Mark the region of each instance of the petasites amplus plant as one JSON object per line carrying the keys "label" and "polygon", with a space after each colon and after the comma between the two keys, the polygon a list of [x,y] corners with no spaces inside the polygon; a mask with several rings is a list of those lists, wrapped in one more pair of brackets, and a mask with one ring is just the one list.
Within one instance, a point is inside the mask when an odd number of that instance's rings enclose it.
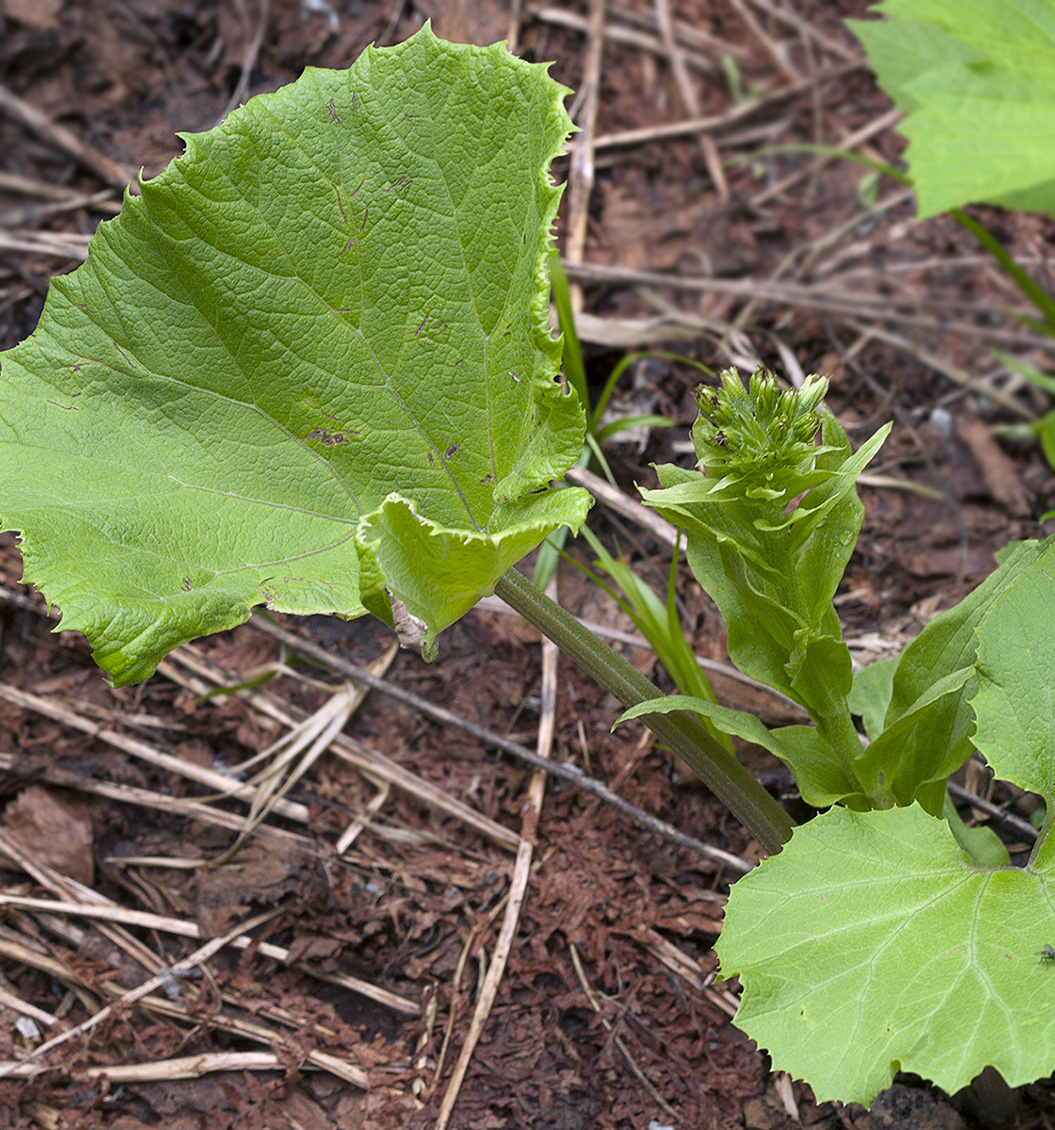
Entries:
{"label": "petasites amplus plant", "polygon": [[[669,699],[510,566],[555,528],[580,526],[590,501],[584,491],[551,488],[581,452],[585,419],[578,399],[556,383],[561,344],[548,333],[546,263],[558,197],[547,168],[570,130],[560,85],[503,49],[444,44],[426,28],[401,46],[366,52],[348,72],[309,71],[288,89],[255,99],[210,133],[185,137],[187,150],[97,233],[86,265],[54,283],[36,333],[4,356],[0,376],[0,514],[22,537],[27,577],[63,610],[62,627],[83,629],[116,684],[146,678],[176,643],[242,622],[257,603],[285,611],[391,615],[390,596],[423,622],[426,643],[492,589],[525,614],[687,760],[772,856],[733,890],[719,954],[745,986],[739,1021],[784,1068],[810,1081],[818,1096],[868,1102],[900,1066],[955,1090],[991,1063],[1014,1085],[1055,1068],[1055,973],[1037,955],[1055,940],[1051,816],[1026,868],[1014,869],[996,838],[962,828],[946,798],[945,780],[978,744],[999,776],[1042,794],[1055,814],[1051,671],[1055,663],[1055,546],[1027,541],[1006,553],[997,572],[961,605],[933,621],[899,659],[854,673],[832,600],[862,524],[854,480],[880,446],[885,430],[855,452],[831,412],[817,414],[827,385],[816,377],[794,392],[759,372],[746,390],[733,372],[701,394],[695,438],[702,471],[665,467],[646,499],[686,530],[688,563],[725,615],[733,661],[806,707],[812,724],[773,728],[701,696]],[[800,829],[699,718],[717,732],[756,740],[788,762],[807,801],[827,811]]]}
{"label": "petasites amplus plant", "polygon": [[[774,1066],[808,1080],[818,1098],[868,1103],[901,1069],[924,1075],[953,1093],[991,1064],[1014,1086],[1048,1074],[1055,1068],[1055,976],[1040,954],[1055,938],[1055,856],[1050,835],[1055,807],[1055,702],[1050,689],[1055,660],[1055,541],[1021,543],[1000,555],[1001,567],[961,604],[932,621],[899,658],[854,672],[831,601],[863,520],[853,483],[888,428],[854,454],[832,414],[813,415],[827,385],[810,378],[799,392],[779,391],[772,377],[756,373],[746,391],[735,373],[727,372],[718,391],[702,391],[694,439],[702,471],[658,467],[662,490],[644,492],[646,501],[686,531],[688,563],[727,619],[730,655],[741,670],[786,693],[806,708],[813,724],[766,728],[756,717],[683,695],[640,704],[623,717],[638,717],[657,710],[694,709],[722,730],[762,744],[790,765],[805,800],[827,810],[795,831],[786,847],[733,886],[718,949],[724,976],[738,975],[744,988],[736,1023],[771,1053]],[[963,828],[947,796],[946,780],[978,746],[998,777],[1045,796],[1049,815],[1026,867],[1011,868],[1006,850],[990,832]],[[863,718],[869,741],[859,738],[853,716]]]}

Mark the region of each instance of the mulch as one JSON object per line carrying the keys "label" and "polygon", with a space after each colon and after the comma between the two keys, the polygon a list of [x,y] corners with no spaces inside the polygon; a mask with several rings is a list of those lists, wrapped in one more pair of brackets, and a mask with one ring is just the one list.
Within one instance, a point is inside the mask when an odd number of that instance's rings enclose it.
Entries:
{"label": "mulch", "polygon": [[[391,651],[388,632],[370,621],[276,618],[293,633],[474,725],[475,733],[375,689],[364,695],[337,741],[244,840],[246,803],[228,795],[231,771],[330,709],[346,680],[253,624],[183,647],[145,685],[108,688],[79,635],[61,632],[22,575],[15,537],[3,534],[0,556],[0,1127],[423,1128],[447,1124],[460,1130],[627,1128],[951,1127],[997,1124],[997,1114],[904,1077],[868,1111],[815,1102],[732,1025],[736,984],[716,983],[713,949],[734,868],[664,836],[561,778],[551,777],[539,803],[531,769],[484,734],[533,747],[555,687],[553,759],[573,763],[645,812],[750,864],[761,852],[728,813],[636,725],[610,731],[620,707],[563,658],[548,675],[538,633],[494,609],[474,610],[444,635],[438,663]],[[903,144],[843,17],[865,15],[864,1],[706,0],[511,6],[497,0],[224,0],[194,5],[177,0],[3,0],[0,12],[0,140],[0,349],[33,332],[51,277],[75,268],[97,223],[117,212],[123,175],[159,172],[183,147],[175,133],[207,130],[243,99],[294,80],[305,66],[346,67],[367,44],[400,42],[430,17],[441,37],[485,43],[505,38],[587,99],[572,106],[577,122],[594,117],[592,186],[561,157],[554,171],[584,203],[580,230],[559,230],[570,278],[582,287],[581,327],[589,378],[598,387],[628,349],[665,349],[711,366],[766,364],[789,376],[817,371],[831,377],[830,405],[857,444],[890,418],[896,425],[862,492],[867,520],[836,602],[856,658],[888,656],[989,573],[997,548],[1036,533],[1055,500],[1055,479],[1035,444],[993,436],[1048,408],[991,354],[1003,348],[1042,368],[1051,347],[1013,317],[1022,302],[963,229],[946,216],[917,224],[911,197],[857,165],[802,151],[801,145],[849,145],[884,161],[899,161]],[[605,449],[620,485],[653,484],[651,462],[688,461],[696,369],[667,355],[636,362],[617,393],[619,411],[664,412],[682,423]],[[598,506],[593,528],[662,590],[671,558],[653,534]],[[677,585],[688,636],[699,654],[724,661],[724,632],[713,606],[683,570]],[[632,623],[573,567],[558,570],[561,603],[606,630],[632,634]],[[1042,260],[1055,232],[1050,219],[975,210],[1023,262]],[[779,722],[781,705],[718,674],[721,700]],[[1050,1128],[1051,1088],[1041,1083],[1018,1096],[1017,1126]],[[608,30],[595,85],[587,83],[591,16]],[[743,756],[776,790],[790,787],[776,762],[747,749]],[[514,927],[498,984],[487,985],[507,920]],[[617,643],[642,671],[662,679],[648,651]],[[188,959],[255,918],[243,941]],[[478,1005],[482,1027],[471,1055],[458,1067]],[[39,1047],[73,1032],[38,1060]]]}

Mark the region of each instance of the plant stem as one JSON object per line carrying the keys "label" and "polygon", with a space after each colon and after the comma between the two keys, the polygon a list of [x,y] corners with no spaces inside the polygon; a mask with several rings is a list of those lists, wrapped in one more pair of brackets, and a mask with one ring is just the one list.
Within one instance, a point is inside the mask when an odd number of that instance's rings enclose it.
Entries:
{"label": "plant stem", "polygon": [[[770,854],[775,854],[790,837],[793,825],[784,809],[743,766],[739,764],[693,716],[685,713],[645,717],[645,722],[661,740],[682,758]],[[495,593],[536,627],[628,708],[663,695],[657,687],[512,567],[496,582]]]}

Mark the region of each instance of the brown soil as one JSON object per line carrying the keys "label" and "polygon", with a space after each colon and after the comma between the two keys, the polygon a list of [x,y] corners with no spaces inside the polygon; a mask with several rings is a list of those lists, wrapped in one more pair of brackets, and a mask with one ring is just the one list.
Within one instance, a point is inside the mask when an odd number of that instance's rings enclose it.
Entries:
{"label": "brown soil", "polygon": [[[0,1127],[432,1128],[435,1124],[500,938],[532,770],[479,737],[375,690],[347,725],[345,749],[376,772],[328,753],[292,789],[289,807],[218,867],[245,807],[232,799],[191,810],[218,791],[142,750],[218,771],[268,748],[294,719],[322,708],[341,675],[295,660],[298,674],[240,694],[200,698],[219,678],[235,684],[288,653],[255,625],[198,642],[138,688],[108,689],[79,636],[52,633],[43,601],[20,583],[21,561],[8,534],[0,595],[0,789],[3,895],[105,903],[101,919],[8,903],[0,908],[0,1061],[14,1061],[160,972],[163,982],[145,1002],[118,1006],[46,1058],[52,1069],[30,1078],[0,1077]],[[626,348],[668,348],[718,368],[744,359],[831,376],[831,405],[858,444],[888,418],[896,427],[873,471],[920,489],[865,488],[866,526],[837,601],[847,634],[863,656],[899,646],[992,570],[994,549],[1038,532],[1038,519],[1055,505],[1055,481],[1036,447],[997,442],[989,426],[1020,421],[1000,391],[1034,414],[1048,408],[1041,394],[1011,383],[987,350],[1003,347],[1042,366],[1046,344],[1002,312],[1022,302],[952,219],[914,222],[912,200],[887,181],[871,207],[863,168],[772,146],[857,143],[859,151],[895,161],[903,144],[889,128],[859,136],[889,111],[841,18],[866,11],[854,0],[675,0],[688,80],[681,81],[653,27],[666,3],[610,5],[597,97],[595,178],[580,259],[610,272],[584,284],[582,331],[591,379],[600,384]],[[533,866],[507,963],[448,1123],[459,1130],[618,1128],[941,1127],[996,1124],[1000,1117],[903,1079],[868,1112],[813,1102],[809,1089],[778,1074],[730,1021],[736,996],[712,982],[724,894],[734,871],[639,824],[565,780],[551,777],[539,812]],[[309,66],[346,67],[368,43],[396,43],[431,17],[440,36],[488,42],[511,35],[510,10],[500,0],[385,1],[2,0],[0,82],[85,147],[76,158],[36,123],[0,114],[2,171],[33,183],[0,190],[0,349],[32,332],[51,276],[74,268],[85,236],[117,207],[101,157],[153,175],[182,149],[174,131],[208,130],[241,95],[276,89]],[[555,760],[574,762],[637,806],[701,841],[753,862],[760,851],[722,808],[637,727],[608,732],[619,707],[562,659],[557,674]],[[384,679],[490,731],[532,745],[542,711],[540,641],[514,617],[476,610],[446,634],[437,665],[400,652]],[[649,463],[685,459],[695,369],[654,359],[636,365],[621,385],[621,411],[665,412],[684,424],[608,450],[623,485],[653,483]],[[578,89],[587,70],[586,8],[530,3],[512,26],[518,52]],[[373,623],[315,619],[286,625],[339,658],[364,666],[385,652],[390,636]],[[656,540],[598,508],[594,524],[661,587],[669,560]],[[1040,217],[978,212],[1020,258],[1045,257],[1055,227]],[[594,621],[625,631],[632,625],[574,569],[560,570],[561,603]],[[696,652],[725,657],[717,615],[686,574],[678,584]],[[270,913],[245,949],[224,948],[183,977],[166,971],[246,918]],[[386,765],[430,784],[485,819],[473,822],[377,775]],[[721,118],[709,131],[616,145],[611,136],[689,117]],[[1038,1085],[1018,1095],[1017,1125],[1049,1128],[1050,1090]],[[772,701],[716,676],[722,700],[778,721]],[[770,97],[748,115],[738,112],[735,87]],[[360,816],[365,827],[340,856],[333,845]],[[777,767],[753,754],[765,781],[788,788]],[[43,1011],[33,1021],[4,1004],[4,993]],[[50,231],[70,250],[47,255],[37,240]],[[122,922],[121,909],[161,917]],[[650,674],[649,653],[626,650]],[[666,272],[665,285],[634,272]]]}

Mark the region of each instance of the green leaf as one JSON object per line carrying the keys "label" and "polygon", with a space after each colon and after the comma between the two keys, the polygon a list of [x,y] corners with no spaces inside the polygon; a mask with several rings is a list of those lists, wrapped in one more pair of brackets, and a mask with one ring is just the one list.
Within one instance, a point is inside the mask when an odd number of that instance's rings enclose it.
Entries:
{"label": "green leaf", "polygon": [[847,700],[848,706],[852,713],[861,716],[867,736],[873,741],[880,735],[892,693],[893,677],[899,661],[895,658],[875,662],[854,672],[852,688]]}
{"label": "green leaf", "polygon": [[1055,667],[1055,544],[1020,573],[995,601],[977,630],[978,644],[977,660],[978,688],[971,702],[977,716],[976,743],[997,776],[1044,796],[1049,803],[1055,796],[1055,698],[1052,690]]}
{"label": "green leaf", "polygon": [[[966,666],[932,683],[907,711],[887,726],[854,761],[854,773],[870,795],[886,795],[894,804],[907,805],[919,797],[921,789],[932,782],[943,781],[960,767],[969,754],[973,724],[972,712],[964,707],[969,688],[974,686],[974,667]],[[946,723],[953,727],[950,732],[943,728]]]}
{"label": "green leaf", "polygon": [[756,716],[718,705],[707,699],[684,695],[674,695],[643,702],[625,711],[614,725],[636,718],[646,718],[650,715],[692,711],[708,719],[723,732],[756,743],[780,758],[791,769],[804,800],[816,808],[841,803],[863,808],[867,801],[857,782],[847,769],[842,757],[817,726],[798,725],[769,729]]}
{"label": "green leaf", "polygon": [[308,70],[294,85],[254,99],[209,133],[185,136],[186,153],[125,201],[121,217],[100,227],[84,267],[54,281],[37,333],[4,356],[0,391],[0,498],[5,526],[21,530],[26,575],[63,609],[63,627],[82,629],[118,685],[147,677],[167,651],[185,639],[238,624],[260,603],[288,612],[382,613],[385,585],[428,625],[429,640],[490,588],[506,566],[561,524],[578,525],[589,506],[585,491],[548,489],[580,454],[584,424],[582,407],[555,382],[562,346],[549,335],[546,265],[559,195],[547,173],[570,128],[560,86],[498,45],[484,49],[441,42],[427,26],[402,45],[366,51],[349,71]]}
{"label": "green leaf", "polygon": [[796,829],[789,844],[733,886],[718,949],[723,976],[738,975],[744,989],[736,1022],[771,1055],[774,1067],[808,1081],[818,1100],[869,1103],[900,1070],[924,1075],[952,1094],[991,1063],[1012,1087],[1050,1074],[1055,1067],[1055,969],[1038,954],[1055,940],[1055,903],[1052,874],[1045,869],[975,868],[955,841],[946,823],[913,807],[860,813],[837,807]]}
{"label": "green leaf", "polygon": [[1055,8],[1046,0],[888,0],[878,8],[892,19],[887,24],[852,22],[852,28],[865,45],[882,84],[908,116],[900,128],[910,142],[906,155],[919,200],[920,219],[969,203],[989,203],[1012,209],[1055,211]]}
{"label": "green leaf", "polygon": [[893,679],[891,698],[884,722],[884,730],[890,729],[901,719],[914,714],[913,725],[900,731],[898,758],[904,772],[920,780],[930,780],[944,766],[958,767],[973,750],[974,714],[969,702],[976,689],[974,677],[968,678],[956,692],[930,696],[931,688],[960,670],[974,666],[977,647],[976,631],[997,598],[1013,583],[1018,573],[1042,555],[1044,542],[1028,541],[1014,544],[996,555],[1001,566],[959,604],[935,617],[899,657]]}

